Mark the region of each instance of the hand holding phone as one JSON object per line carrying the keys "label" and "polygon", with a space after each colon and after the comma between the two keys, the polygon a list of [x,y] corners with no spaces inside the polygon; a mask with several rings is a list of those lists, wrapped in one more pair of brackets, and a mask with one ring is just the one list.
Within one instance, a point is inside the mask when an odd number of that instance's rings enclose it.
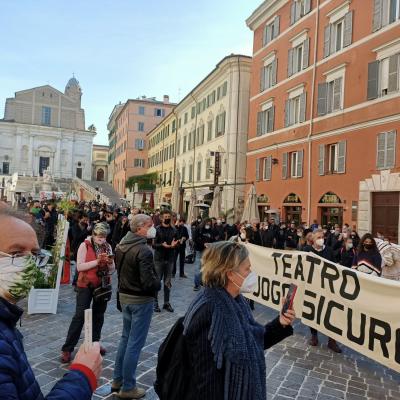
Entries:
{"label": "hand holding phone", "polygon": [[293,303],[294,299],[297,289],[297,285],[296,285],[292,283],[289,288],[289,290],[285,299],[283,305],[281,312],[282,315],[284,315],[288,310],[293,309]]}

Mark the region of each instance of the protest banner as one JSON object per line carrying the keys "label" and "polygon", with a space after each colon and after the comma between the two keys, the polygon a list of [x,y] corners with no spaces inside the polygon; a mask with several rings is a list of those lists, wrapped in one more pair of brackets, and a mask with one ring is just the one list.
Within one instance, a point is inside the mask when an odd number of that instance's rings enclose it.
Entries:
{"label": "protest banner", "polygon": [[248,248],[253,271],[258,274],[258,286],[255,292],[247,297],[280,311],[282,298],[286,296],[290,283],[295,283],[298,287],[294,303],[296,314],[304,324],[314,328],[330,337],[384,365],[400,372],[400,282],[367,275],[328,261],[312,253],[271,249],[249,244]]}

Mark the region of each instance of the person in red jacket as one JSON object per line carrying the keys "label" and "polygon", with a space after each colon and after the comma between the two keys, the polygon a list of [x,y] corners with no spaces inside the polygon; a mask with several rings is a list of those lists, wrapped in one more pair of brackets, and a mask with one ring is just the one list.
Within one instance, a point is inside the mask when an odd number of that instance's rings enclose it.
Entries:
{"label": "person in red jacket", "polygon": [[[80,245],[77,255],[77,268],[78,272],[76,306],[75,314],[70,325],[65,343],[62,348],[61,362],[68,363],[71,359],[71,354],[79,340],[84,322],[84,310],[90,308],[92,301],[93,319],[93,342],[100,341],[102,327],[104,322],[104,316],[107,306],[107,302],[103,300],[96,300],[94,297],[94,291],[102,285],[101,273],[105,274],[113,272],[115,265],[112,257],[112,250],[111,245],[107,243],[106,238],[109,232],[107,224],[99,223],[94,227],[92,236],[87,239]],[[101,345],[100,349],[102,355],[106,354],[106,350]]]}
{"label": "person in red jacket", "polygon": [[[17,330],[16,326],[24,311],[16,303],[26,297],[32,285],[32,269],[37,268],[39,247],[36,235],[30,225],[0,203],[0,399],[27,400],[35,399],[40,400],[45,399],[26,356],[23,346],[21,333]],[[89,400],[97,386],[97,381],[102,371],[102,360],[99,343],[93,343],[92,347],[88,350],[80,348],[68,372],[56,384],[45,398],[49,400]]]}

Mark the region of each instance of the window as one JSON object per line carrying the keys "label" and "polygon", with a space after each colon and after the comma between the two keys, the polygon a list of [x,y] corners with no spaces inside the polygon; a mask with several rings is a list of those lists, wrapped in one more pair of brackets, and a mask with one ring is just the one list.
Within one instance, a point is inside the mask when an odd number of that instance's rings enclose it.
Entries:
{"label": "window", "polygon": [[[144,168],[145,164],[145,160],[143,159],[134,159],[134,167],[143,168]],[[124,162],[125,164],[125,159]],[[125,168],[125,165],[124,166]]]}
{"label": "window", "polygon": [[290,16],[290,23],[293,24],[305,15],[309,13],[311,10],[311,0],[292,0]]}
{"label": "window", "polygon": [[201,173],[202,163],[203,162],[199,161],[197,163],[197,182],[200,182],[201,180]]}
{"label": "window", "polygon": [[217,89],[217,100],[219,100],[221,96],[221,89],[219,86]]}
{"label": "window", "polygon": [[225,125],[226,113],[225,111],[216,116],[215,132],[215,137],[217,137],[222,136],[225,132]]}
{"label": "window", "polygon": [[205,175],[206,179],[210,179],[211,169],[211,160],[212,159],[208,158],[206,160],[206,173]]}
{"label": "window", "polygon": [[207,124],[207,139],[208,141],[212,140],[212,135],[213,121],[211,120],[209,120]]}
{"label": "window", "polygon": [[51,123],[51,108],[49,107],[43,106],[42,109],[42,125],[48,125],[48,127]]}
{"label": "window", "polygon": [[144,130],[144,122],[138,122],[138,131],[143,132]]}
{"label": "window", "polygon": [[400,4],[400,0],[374,0],[373,17],[373,32],[378,30],[385,26],[394,22],[400,18],[400,12],[399,14]]}
{"label": "window", "polygon": [[291,126],[305,121],[306,103],[306,92],[296,96],[292,98],[290,98],[286,101],[285,112],[285,127]]}
{"label": "window", "polygon": [[189,132],[188,143],[188,150],[192,150],[192,132]]}
{"label": "window", "polygon": [[265,26],[265,28],[263,38],[263,46],[265,46],[279,35],[280,27],[280,17],[276,16],[273,22],[271,22]]}
{"label": "window", "polygon": [[135,139],[135,149],[139,150],[143,150],[145,147],[145,143],[143,139]]}
{"label": "window", "polygon": [[257,120],[257,136],[261,136],[274,130],[274,107],[272,104],[270,107],[265,110],[258,113]]}
{"label": "window", "polygon": [[185,177],[186,171],[185,167],[182,167],[181,180],[183,182],[185,182]]}
{"label": "window", "polygon": [[154,111],[154,115],[157,117],[164,117],[165,115],[165,110],[160,108],[155,108]]}
{"label": "window", "polygon": [[9,170],[9,162],[3,162],[2,165],[2,174],[6,175],[10,173]]}
{"label": "window", "polygon": [[304,69],[308,68],[309,64],[309,47],[310,39],[306,38],[303,42],[290,49],[288,55],[288,75],[289,77],[296,73],[297,73]]}
{"label": "window", "polygon": [[188,115],[187,111],[184,115],[184,124],[187,124],[188,120]]}
{"label": "window", "polygon": [[380,169],[394,168],[395,164],[395,157],[396,135],[396,130],[391,131],[378,134],[377,141],[377,168]]}
{"label": "window", "polygon": [[204,125],[202,125],[198,128],[197,129],[197,142],[196,142],[198,146],[204,144],[204,133],[205,129]]}
{"label": "window", "polygon": [[260,177],[261,173],[260,174],[261,169],[261,165],[262,159],[255,159],[256,163],[255,167],[256,171],[255,176],[256,174],[256,181],[260,181]]}
{"label": "window", "polygon": [[343,98],[344,92],[343,77],[338,78],[318,85],[318,115],[321,116],[339,110],[343,108]]}
{"label": "window", "polygon": [[188,182],[191,182],[189,183],[193,182],[193,164],[190,164],[189,167],[189,173]]}
{"label": "window", "polygon": [[179,118],[178,123],[178,128],[181,128],[181,124],[182,126],[181,121],[182,123],[181,119],[182,118]]}
{"label": "window", "polygon": [[139,115],[145,115],[145,107],[143,106],[139,106],[138,111]]}
{"label": "window", "polygon": [[274,60],[261,68],[261,92],[275,85],[276,85],[277,79],[277,60]]}
{"label": "window", "polygon": [[299,178],[303,176],[303,160],[304,150],[299,150],[301,151],[296,151],[288,153],[283,153],[282,168],[282,178],[287,179],[288,177],[293,178]]}
{"label": "window", "polygon": [[342,141],[327,145],[323,144],[319,145],[319,152],[318,171],[319,175],[345,173],[346,155],[346,141]]}
{"label": "window", "polygon": [[186,152],[187,140],[187,136],[184,136],[183,141],[183,148],[182,153],[185,153]]}
{"label": "window", "polygon": [[174,133],[176,130],[176,120],[173,120],[172,123],[172,132]]}
{"label": "window", "polygon": [[191,110],[191,119],[194,119],[196,115],[196,108],[194,105]]}
{"label": "window", "polygon": [[228,84],[226,80],[222,86],[222,96],[226,96],[227,92],[227,88]]}
{"label": "window", "polygon": [[169,174],[169,179],[168,184],[171,185],[172,185],[172,171],[170,171]]}
{"label": "window", "polygon": [[263,163],[263,179],[264,181],[271,180],[272,168],[272,156],[267,156],[269,157],[264,158]]}
{"label": "window", "polygon": [[398,92],[400,85],[400,73],[399,69],[400,65],[400,54],[394,54],[394,55],[369,63],[368,68],[368,79],[367,98],[369,100],[388,95],[390,93]]}
{"label": "window", "polygon": [[325,27],[324,38],[324,57],[327,57],[332,54],[348,46],[352,43],[352,33],[353,11],[349,11],[342,17],[338,19],[332,17],[334,22],[332,22]]}

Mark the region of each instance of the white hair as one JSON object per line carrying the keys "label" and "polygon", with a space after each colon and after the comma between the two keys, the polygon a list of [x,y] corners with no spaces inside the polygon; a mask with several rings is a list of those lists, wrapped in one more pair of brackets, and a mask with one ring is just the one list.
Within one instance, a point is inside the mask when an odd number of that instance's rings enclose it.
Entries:
{"label": "white hair", "polygon": [[131,232],[135,233],[142,227],[147,223],[153,219],[149,216],[145,214],[135,214],[137,215],[133,215],[130,221],[130,226]]}

